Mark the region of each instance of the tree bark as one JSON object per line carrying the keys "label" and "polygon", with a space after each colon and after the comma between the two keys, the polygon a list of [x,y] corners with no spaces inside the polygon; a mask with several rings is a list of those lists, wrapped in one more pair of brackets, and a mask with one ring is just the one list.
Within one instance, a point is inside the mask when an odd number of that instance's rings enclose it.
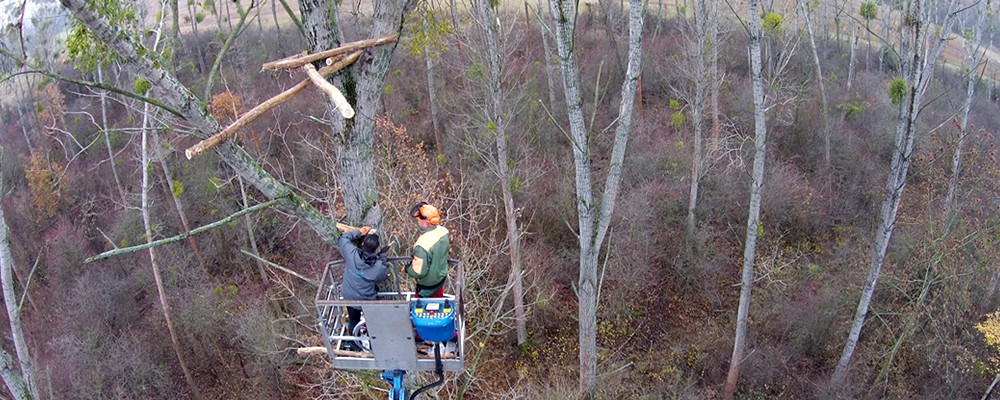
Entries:
{"label": "tree bark", "polygon": [[495,135],[497,176],[499,180],[504,207],[506,230],[511,269],[509,279],[512,291],[517,344],[521,346],[527,343],[527,334],[523,287],[523,269],[520,246],[520,230],[518,223],[511,185],[515,178],[509,164],[510,157],[507,148],[507,127],[509,123],[504,117],[504,100],[508,94],[504,89],[504,47],[501,39],[499,14],[491,7],[489,0],[482,0],[479,5],[479,25],[482,26],[486,47],[487,66],[489,66],[488,91],[490,102],[487,106],[487,116],[490,122],[486,127],[489,132],[490,123],[496,130],[487,134]]}
{"label": "tree bark", "polygon": [[847,98],[850,99],[851,95],[851,91],[854,74],[854,70],[856,58],[856,51],[858,39],[857,30],[856,28],[853,32],[851,42],[850,55],[848,67],[847,88]]}
{"label": "tree bark", "polygon": [[37,398],[32,396],[27,385],[21,375],[14,368],[12,356],[4,350],[0,348],[0,378],[2,378],[9,391],[15,400],[27,400]]}
{"label": "tree bark", "polygon": [[[190,232],[191,230],[182,201],[176,193],[176,189],[166,155],[157,157],[167,191],[164,195],[171,200],[177,213],[179,221],[184,232]],[[201,253],[199,244],[194,236],[189,236],[187,241],[192,250],[196,260],[200,268],[207,273],[208,271],[205,261]],[[154,131],[153,136],[154,148],[161,149],[158,133]]]}
{"label": "tree bark", "polygon": [[708,0],[697,0],[695,14],[694,51],[693,58],[695,79],[694,77],[695,95],[690,104],[692,108],[693,142],[693,153],[691,169],[691,177],[686,225],[686,247],[688,254],[694,254],[697,203],[703,161],[703,145],[704,129],[703,112],[707,80],[712,74],[707,71],[706,55],[706,44],[709,39],[709,29],[707,25],[710,18]]}
{"label": "tree bark", "polygon": [[641,0],[630,0],[628,62],[625,79],[622,85],[618,122],[608,172],[600,205],[594,203],[588,129],[585,125],[573,33],[575,29],[577,13],[577,2],[569,0],[550,0],[556,25],[556,40],[563,77],[563,83],[570,129],[570,139],[574,157],[575,182],[579,229],[580,269],[578,290],[579,312],[580,385],[582,390],[591,393],[596,384],[597,351],[596,340],[597,272],[599,250],[609,227],[619,189],[624,156],[631,127],[641,60],[641,32],[643,21]]}
{"label": "tree bark", "polygon": [[[435,60],[436,54],[432,54],[433,49],[429,39],[424,44],[424,54],[426,69],[428,99],[431,115],[433,135],[435,142],[435,148],[438,160],[437,161],[438,168],[440,169],[442,178],[446,175],[443,162],[446,160],[444,150],[444,146],[441,133],[441,127],[437,102],[437,96],[435,78]],[[430,29],[428,18],[433,15],[433,9],[429,9],[427,15],[425,15],[422,21],[423,29],[428,32],[428,38]]]}
{"label": "tree bark", "polygon": [[754,106],[755,148],[746,234],[741,281],[741,286],[733,351],[723,394],[723,399],[731,399],[734,395],[745,351],[745,343],[753,279],[753,274],[757,237],[763,226],[759,219],[766,153],[765,99],[763,87],[761,51],[762,25],[758,0],[750,0],[748,6],[749,33],[750,37],[751,76]]}
{"label": "tree bark", "polygon": [[718,64],[719,42],[719,24],[718,1],[709,1],[708,4],[711,17],[708,22],[709,38],[712,44],[709,55],[708,70],[710,74],[706,77],[710,83],[709,87],[710,91],[709,113],[711,120],[711,133],[712,143],[718,144],[721,139],[720,112],[719,111],[719,92],[722,80]]}
{"label": "tree bark", "polygon": [[[340,173],[336,174],[343,190],[347,221],[352,224],[378,226],[382,218],[381,209],[377,206],[379,199],[374,177],[373,149],[375,120],[385,81],[397,41],[371,49],[371,58],[355,64],[350,68],[343,71],[341,79],[348,101],[354,101],[357,114],[353,119],[346,121],[335,115],[330,122],[338,139],[335,143]],[[341,40],[338,21],[338,4],[322,0],[302,0],[300,4],[307,41],[312,48],[312,52],[337,47]],[[414,0],[375,0],[369,38],[379,38],[399,34],[406,16],[415,4]],[[327,105],[332,112],[332,104]]]}
{"label": "tree bark", "polygon": [[[547,81],[549,100],[549,107],[553,107],[556,103],[556,83],[558,79],[556,75],[558,66],[553,61],[554,57],[548,37],[550,33],[549,26],[542,10],[543,0],[538,0],[538,7],[537,16],[539,20],[539,27],[541,34],[541,39],[543,46],[543,61],[542,65],[544,66]],[[550,5],[546,7],[551,9]]]}
{"label": "tree bark", "polygon": [[816,71],[821,100],[822,133],[824,141],[824,166],[828,171],[830,167],[831,147],[830,128],[828,114],[828,104],[825,87],[825,80],[822,71],[821,64],[811,19],[809,12],[806,8],[804,0],[797,0],[800,11],[803,13],[805,20]]}
{"label": "tree bark", "polygon": [[922,98],[932,78],[936,60],[943,48],[945,37],[935,35],[935,30],[946,35],[950,34],[955,15],[955,0],[950,1],[944,20],[939,29],[927,27],[931,22],[932,9],[919,0],[910,0],[906,10],[914,20],[905,27],[901,64],[905,80],[907,93],[898,106],[898,113],[893,154],[886,183],[883,190],[884,194],[869,271],[846,343],[831,379],[831,385],[836,389],[844,383],[853,353],[858,341],[880,273],[895,224],[896,216],[902,199],[916,135],[915,126],[921,108]]}
{"label": "tree bark", "polygon": [[[114,26],[91,10],[83,0],[60,0],[64,7],[99,38],[124,59],[123,63],[148,80],[164,103],[172,106],[202,137],[220,132],[219,123],[208,114],[207,106],[178,81],[172,74],[153,61],[146,53],[140,56],[136,50],[137,40],[130,34]],[[236,144],[227,142],[215,148],[221,160],[228,165],[239,175],[269,198],[275,199],[280,198],[279,207],[284,211],[301,218],[324,242],[335,246],[340,234],[334,222],[296,195],[283,183],[273,177],[255,163],[252,157]]]}
{"label": "tree bark", "polygon": [[[110,130],[108,125],[107,112],[107,91],[101,90],[99,92],[101,112],[102,130],[102,134],[107,149],[109,160],[118,192],[122,199],[126,197],[118,172],[114,152],[110,140]],[[98,62],[97,71],[98,82],[104,83],[103,68]]]}
{"label": "tree bark", "polygon": [[976,14],[975,22],[968,29],[972,31],[971,41],[964,41],[967,58],[966,73],[966,96],[961,111],[961,119],[959,125],[959,135],[952,158],[951,171],[945,203],[945,217],[951,220],[953,212],[957,209],[957,201],[956,196],[960,174],[962,169],[963,149],[968,138],[969,132],[968,125],[975,88],[978,81],[977,76],[977,70],[981,60],[987,50],[983,48],[982,36],[987,14],[984,3],[978,3],[973,9]]}
{"label": "tree bark", "polygon": [[[0,206],[0,283],[2,287],[3,298],[10,326],[10,332],[14,343],[20,374],[13,370],[10,355],[4,351],[0,350],[2,358],[0,362],[0,375],[13,395],[17,398],[27,398],[40,399],[39,391],[33,364],[22,325],[21,314],[16,295],[14,291],[13,258],[9,243],[8,230],[1,203]],[[0,178],[0,204],[2,200],[4,191],[2,178]],[[0,149],[0,157],[2,157],[2,149]]]}
{"label": "tree bark", "polygon": [[[195,383],[183,355],[176,333],[172,319],[171,312],[159,270],[155,249],[151,247],[148,251],[157,291],[173,349],[177,358],[188,386],[194,398],[199,399],[203,398],[199,388]],[[142,127],[142,163],[141,210],[147,243],[153,242],[152,224],[149,209],[149,197],[148,193],[150,184],[149,179],[150,160],[148,143],[149,129],[149,119],[150,107],[147,103],[144,107]]]}

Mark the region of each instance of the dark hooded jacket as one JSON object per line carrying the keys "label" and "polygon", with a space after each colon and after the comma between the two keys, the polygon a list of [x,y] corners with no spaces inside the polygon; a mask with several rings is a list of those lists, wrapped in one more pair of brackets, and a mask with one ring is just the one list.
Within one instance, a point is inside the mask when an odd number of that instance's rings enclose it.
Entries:
{"label": "dark hooded jacket", "polygon": [[388,274],[385,260],[377,254],[367,253],[354,244],[354,240],[361,238],[361,231],[353,231],[342,234],[339,240],[339,248],[344,260],[344,270],[342,290],[343,300],[374,300],[376,296],[375,285],[385,279]]}

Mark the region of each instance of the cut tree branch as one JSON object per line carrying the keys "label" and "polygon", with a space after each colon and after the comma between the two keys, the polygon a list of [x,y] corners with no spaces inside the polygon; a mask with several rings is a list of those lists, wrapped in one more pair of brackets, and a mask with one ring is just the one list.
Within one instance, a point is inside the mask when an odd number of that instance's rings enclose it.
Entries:
{"label": "cut tree branch", "polygon": [[191,236],[196,235],[231,222],[242,216],[274,205],[285,198],[287,196],[282,196],[270,200],[266,202],[239,211],[223,219],[210,224],[199,227],[172,237],[158,240],[131,247],[113,249],[85,259],[84,264],[118,255],[130,253],[186,239]]}
{"label": "cut tree branch", "polygon": [[379,45],[390,43],[397,40],[398,35],[392,35],[376,39],[371,39],[353,42],[337,48],[316,53],[293,58],[288,58],[263,64],[262,70],[279,69],[293,69],[298,68],[310,63],[324,59]]}
{"label": "cut tree branch", "polygon": [[320,74],[311,63],[307,63],[302,67],[306,72],[309,78],[315,86],[327,94],[335,108],[340,112],[343,118],[348,119],[352,118],[355,112],[343,94],[333,85],[327,81],[325,77]]}
{"label": "cut tree branch", "polygon": [[[229,126],[217,134],[198,143],[185,150],[185,154],[188,159],[192,159],[195,156],[216,146],[226,140],[236,135],[237,132],[265,112],[283,103],[288,100],[310,84],[310,79],[305,79],[291,88],[267,100],[244,114]],[[328,76],[348,66],[360,58],[361,50],[356,52],[333,64],[322,68],[318,72],[319,75]]]}

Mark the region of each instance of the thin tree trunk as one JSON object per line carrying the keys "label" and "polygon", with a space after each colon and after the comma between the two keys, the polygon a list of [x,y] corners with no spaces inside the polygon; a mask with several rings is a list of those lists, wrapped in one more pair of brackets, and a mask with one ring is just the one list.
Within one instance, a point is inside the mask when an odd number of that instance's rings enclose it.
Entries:
{"label": "thin tree trunk", "polygon": [[745,352],[745,343],[753,279],[753,274],[757,237],[762,225],[759,219],[766,153],[765,99],[763,87],[761,51],[762,23],[757,0],[750,0],[748,6],[749,33],[750,37],[751,76],[754,106],[755,148],[750,197],[742,271],[741,286],[733,351],[723,394],[723,399],[731,399],[734,395]]}
{"label": "thin tree trunk", "polygon": [[851,95],[851,91],[854,75],[854,70],[856,58],[856,51],[858,40],[858,33],[856,27],[852,35],[849,61],[848,68],[847,85],[846,83],[847,91],[846,97],[850,99]]}
{"label": "thin tree trunk", "polygon": [[707,77],[710,83],[709,87],[710,91],[709,113],[711,120],[711,133],[712,143],[718,144],[721,139],[721,133],[719,103],[719,93],[722,77],[719,70],[718,61],[719,48],[720,44],[719,37],[719,24],[718,1],[709,1],[709,9],[711,17],[708,22],[709,34],[709,39],[713,45],[710,50],[708,66],[709,75]]}
{"label": "thin tree trunk", "polygon": [[695,14],[694,51],[695,95],[691,104],[692,108],[693,140],[693,153],[691,169],[691,179],[687,212],[686,237],[686,247],[688,254],[693,254],[694,250],[696,222],[696,213],[700,180],[702,174],[704,125],[703,116],[703,106],[705,102],[705,87],[708,82],[706,77],[712,75],[706,71],[706,42],[708,41],[709,29],[707,25],[710,17],[707,0],[697,0]]}
{"label": "thin tree trunk", "polygon": [[503,89],[503,80],[504,56],[499,30],[500,19],[491,6],[489,0],[483,0],[479,5],[481,12],[481,23],[486,40],[489,71],[489,91],[490,101],[488,114],[495,132],[489,132],[495,136],[497,173],[500,183],[504,205],[508,247],[511,264],[511,270],[509,280],[511,285],[515,316],[515,324],[517,336],[517,344],[521,346],[527,343],[527,335],[523,287],[523,270],[520,247],[520,235],[511,187],[514,177],[508,163],[509,157],[507,146],[507,122],[504,117],[503,106],[506,93]]}
{"label": "thin tree trunk", "polygon": [[[116,187],[121,198],[125,198],[125,193],[117,169],[115,155],[110,140],[110,131],[107,116],[107,105],[106,101],[107,95],[107,91],[101,90],[99,93],[101,109],[102,133],[108,154],[109,160],[111,166]],[[98,62],[97,68],[98,82],[104,83],[103,68]]]}
{"label": "thin tree trunk", "polygon": [[982,35],[985,23],[986,9],[975,7],[974,12],[978,13],[973,26],[969,27],[973,33],[971,40],[966,42],[965,47],[967,53],[966,80],[967,88],[965,101],[961,110],[960,130],[959,135],[952,158],[952,168],[945,203],[945,216],[950,220],[953,213],[957,208],[956,194],[962,165],[963,149],[968,138],[969,132],[968,125],[975,88],[977,81],[977,70],[981,59],[985,52],[980,52],[982,45]]}
{"label": "thin tree trunk", "polygon": [[[192,228],[190,227],[182,201],[176,193],[176,189],[170,169],[167,160],[165,156],[158,157],[159,164],[167,191],[166,196],[171,199],[184,232],[190,232]],[[201,253],[199,244],[194,236],[190,236],[187,240],[192,250],[196,260],[203,271],[208,272],[207,266]],[[153,132],[154,148],[163,148],[158,145],[160,142],[158,133]]]}
{"label": "thin tree trunk", "polygon": [[821,99],[821,106],[822,130],[824,142],[824,166],[828,171],[830,167],[831,147],[830,128],[828,114],[828,104],[825,87],[825,80],[822,71],[818,50],[812,25],[810,15],[804,4],[804,0],[798,0],[797,2],[800,10],[804,15],[817,75],[817,82],[819,87]]}
{"label": "thin tree trunk", "polygon": [[205,64],[203,51],[201,50],[200,35],[198,28],[198,21],[196,17],[197,13],[196,9],[197,5],[197,2],[193,1],[188,4],[189,19],[192,25],[192,30],[194,34],[193,40],[196,54],[194,55],[200,72],[204,72],[207,70]]}
{"label": "thin tree trunk", "polygon": [[[191,374],[184,357],[181,348],[173,323],[171,310],[167,299],[165,289],[161,277],[155,249],[149,247],[148,252],[158,295],[173,349],[180,365],[187,384],[193,395],[196,399],[202,399],[203,397]],[[147,243],[151,243],[153,239],[152,224],[149,209],[149,171],[151,162],[149,154],[150,150],[148,145],[150,108],[147,103],[144,107],[142,127],[142,163],[141,210]]]}
{"label": "thin tree trunk", "polygon": [[[244,216],[244,222],[248,237],[248,241],[252,250],[253,254],[260,254],[256,242],[253,226],[253,222],[249,214]],[[239,177],[239,181],[243,206],[244,210],[250,207],[243,179]],[[268,282],[265,266],[260,260],[254,260],[258,268],[258,272],[262,283],[267,284]]]}
{"label": "thin tree trunk", "polygon": [[[3,358],[0,367],[0,373],[11,392],[17,398],[27,398],[40,399],[33,363],[22,326],[21,312],[17,301],[18,297],[14,292],[13,257],[9,243],[8,229],[2,207],[0,205],[0,283],[2,287],[4,302],[10,326],[10,333],[13,340],[20,372],[19,377],[12,367],[10,357],[5,351],[1,354]],[[0,178],[0,201],[4,192],[3,182]],[[2,149],[0,149],[0,159],[2,159]]]}
{"label": "thin tree trunk", "polygon": [[[538,16],[540,24],[541,39],[543,46],[544,53],[543,65],[545,69],[548,87],[549,101],[549,107],[553,107],[556,103],[556,92],[557,70],[558,66],[553,62],[554,58],[552,49],[548,39],[549,29],[547,21],[542,12],[542,8],[543,0],[538,0]],[[551,5],[546,6],[551,10]]]}
{"label": "thin tree trunk", "polygon": [[628,67],[621,91],[622,95],[617,128],[605,185],[600,205],[594,204],[588,131],[584,121],[582,102],[573,35],[575,28],[577,12],[577,3],[571,0],[550,0],[556,23],[556,40],[563,77],[563,83],[570,128],[570,138],[574,156],[576,195],[579,227],[580,267],[578,291],[579,316],[580,386],[583,391],[591,394],[596,384],[597,354],[596,337],[596,313],[598,286],[597,271],[599,250],[605,238],[613,213],[621,179],[624,156],[631,127],[641,60],[642,4],[640,0],[631,0],[629,14],[629,46]]}
{"label": "thin tree trunk", "polygon": [[277,33],[277,37],[282,37],[280,24],[277,13],[277,1],[271,1],[271,5],[272,17],[274,21],[274,25]]}
{"label": "thin tree trunk", "polygon": [[993,391],[1000,380],[1000,373],[998,373],[992,382],[990,386],[989,386],[981,399],[982,400],[988,400]]}
{"label": "thin tree trunk", "polygon": [[880,273],[895,224],[897,213],[902,199],[916,135],[916,124],[923,96],[932,78],[935,62],[943,48],[945,38],[934,35],[934,31],[950,33],[955,16],[954,12],[955,0],[950,2],[944,23],[937,29],[925,29],[931,22],[932,11],[919,0],[913,0],[908,9],[915,20],[904,29],[913,29],[905,37],[913,43],[904,42],[901,48],[906,58],[901,60],[907,91],[905,98],[899,103],[894,149],[888,177],[884,189],[884,194],[869,272],[845,346],[831,379],[831,385],[836,389],[844,383],[853,353],[858,341]]}
{"label": "thin tree trunk", "polygon": [[[435,64],[434,62],[435,54],[432,54],[432,45],[428,39],[424,46],[424,52],[426,68],[429,108],[430,106],[433,133],[435,141],[435,147],[438,159],[437,165],[440,170],[442,179],[445,175],[444,163],[445,159],[444,146],[441,133],[441,127],[437,103],[437,96],[435,80]],[[432,8],[424,17],[422,22],[423,28],[427,33],[430,30],[428,18],[433,12]]]}

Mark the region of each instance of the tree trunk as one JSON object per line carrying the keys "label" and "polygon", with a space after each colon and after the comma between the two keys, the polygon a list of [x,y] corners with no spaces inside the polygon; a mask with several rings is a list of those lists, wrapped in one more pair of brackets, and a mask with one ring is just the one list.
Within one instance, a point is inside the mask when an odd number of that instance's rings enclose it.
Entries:
{"label": "tree trunk", "polygon": [[[163,176],[167,191],[165,194],[167,198],[171,199],[184,232],[191,232],[191,228],[187,218],[183,203],[177,194],[173,178],[165,154],[158,157],[160,168]],[[200,267],[204,271],[208,273],[207,265],[200,251],[200,247],[195,236],[190,236],[187,240]],[[153,135],[154,148],[161,149],[159,135],[154,130]]]}
{"label": "tree trunk", "polygon": [[[193,395],[196,399],[202,399],[203,397],[188,368],[173,324],[171,312],[162,281],[156,256],[155,248],[149,248],[148,250],[154,278],[160,302],[170,338],[172,347],[178,360],[187,384]],[[150,150],[148,144],[150,117],[151,110],[149,104],[145,104],[142,124],[141,155],[142,176],[141,195],[141,211],[147,244],[153,241],[152,223],[149,211],[149,171],[151,167]]]}
{"label": "tree trunk", "polygon": [[[2,350],[2,363],[0,363],[0,374],[13,395],[17,398],[27,398],[40,399],[39,391],[33,364],[22,326],[21,314],[14,288],[13,264],[14,260],[9,243],[8,229],[2,207],[0,205],[0,283],[2,287],[3,298],[10,326],[10,333],[13,340],[20,371],[20,375],[13,371],[9,354]],[[2,178],[0,178],[0,200],[2,200],[4,191]],[[2,158],[2,149],[0,149],[0,158]]]}
{"label": "tree trunk", "polygon": [[490,102],[487,113],[490,122],[495,128],[495,132],[487,132],[495,136],[497,172],[503,199],[507,232],[508,251],[511,263],[511,269],[509,280],[512,288],[517,344],[521,346],[527,343],[527,335],[523,287],[523,270],[520,247],[520,232],[511,187],[514,177],[508,162],[510,158],[507,148],[507,129],[508,122],[504,117],[504,100],[507,94],[504,90],[503,73],[505,57],[505,47],[501,44],[500,17],[491,6],[489,0],[482,0],[479,5],[481,11],[479,24],[483,27],[486,42],[489,71],[488,81]]}
{"label": "tree trunk", "polygon": [[[253,226],[253,222],[249,214],[244,216],[244,222],[248,237],[248,241],[253,254],[260,254],[256,242]],[[239,181],[241,193],[241,197],[244,210],[250,207],[243,179],[240,176]],[[259,260],[254,260],[258,268],[258,273],[262,283],[266,285],[268,283],[266,271],[263,263]]]}
{"label": "tree trunk", "polygon": [[759,219],[766,153],[765,99],[763,87],[761,51],[762,23],[758,0],[750,0],[748,6],[748,15],[750,40],[751,76],[754,106],[755,148],[750,197],[743,262],[740,293],[735,334],[734,346],[723,394],[723,399],[731,399],[734,395],[745,351],[745,343],[753,279],[753,272],[758,231],[762,231],[762,225]]}
{"label": "tree trunk", "polygon": [[822,70],[817,46],[809,12],[806,8],[803,0],[798,0],[797,2],[800,10],[804,16],[816,70],[817,78],[821,99],[821,106],[822,130],[824,142],[824,166],[828,171],[830,167],[831,140],[828,113],[828,104],[825,87],[825,82]]}
{"label": "tree trunk", "polygon": [[[549,107],[553,107],[556,103],[556,82],[558,78],[556,75],[558,66],[553,61],[554,57],[548,37],[550,31],[542,10],[543,0],[538,0],[538,15],[540,24],[541,39],[543,46],[543,65],[545,69],[548,87],[549,101]],[[551,11],[551,5],[547,6]]]}
{"label": "tree trunk", "polygon": [[[425,42],[424,51],[426,69],[428,93],[428,100],[431,114],[433,134],[435,141],[435,147],[438,159],[436,164],[441,171],[441,177],[444,178],[445,172],[443,161],[445,161],[444,146],[441,134],[441,126],[437,104],[437,100],[435,78],[435,64],[434,62],[435,54],[432,54],[432,45],[429,40]],[[425,31],[429,32],[430,27],[427,19],[434,12],[430,9],[422,22]]]}
{"label": "tree trunk", "polygon": [[625,79],[622,85],[618,122],[601,205],[594,204],[589,143],[589,132],[585,125],[573,37],[576,21],[577,3],[570,0],[550,0],[556,25],[556,40],[563,77],[563,83],[570,129],[570,139],[574,157],[576,196],[579,226],[580,268],[578,291],[579,316],[580,386],[583,391],[591,393],[596,384],[597,353],[596,338],[597,270],[599,251],[609,227],[619,189],[624,156],[631,127],[641,60],[641,34],[643,18],[641,0],[630,0],[629,27],[628,65]]}
{"label": "tree trunk", "polygon": [[[124,200],[125,194],[117,169],[115,155],[110,140],[110,131],[107,116],[107,91],[101,90],[99,92],[101,110],[102,134],[107,150],[110,164],[112,169],[113,175],[119,195]],[[98,62],[97,68],[98,82],[104,83],[103,68]]]}
{"label": "tree trunk", "polygon": [[[281,33],[280,23],[277,14],[277,1],[271,1],[271,8],[272,16],[277,35],[278,38],[283,37]],[[284,55],[286,54],[281,54]]]}
{"label": "tree trunk", "polygon": [[965,41],[965,49],[967,54],[966,79],[967,88],[965,101],[961,110],[960,130],[959,135],[952,158],[951,171],[945,203],[945,217],[951,220],[952,214],[957,208],[957,202],[956,195],[960,173],[962,168],[963,149],[968,138],[969,132],[968,128],[970,111],[977,82],[977,71],[980,61],[985,54],[986,49],[982,49],[982,35],[985,23],[985,16],[988,14],[981,3],[974,6],[974,12],[978,14],[972,26],[968,27],[972,32],[971,42]]}
{"label": "tree trunk", "polygon": [[706,43],[708,39],[709,30],[707,25],[710,18],[707,0],[697,0],[695,14],[694,51],[694,77],[695,93],[694,98],[691,102],[692,110],[692,123],[694,132],[690,190],[686,224],[686,247],[688,254],[694,254],[696,219],[696,213],[700,180],[702,174],[704,125],[703,116],[703,106],[705,102],[705,87],[708,83],[706,77],[712,75],[707,71],[706,60]]}
{"label": "tree trunk", "polygon": [[856,56],[856,51],[858,39],[857,29],[855,29],[852,36],[851,42],[850,55],[848,67],[847,86],[847,99],[850,101],[852,84],[854,76],[854,71]]}
{"label": "tree trunk", "polygon": [[[198,28],[197,11],[196,12],[197,2],[192,1],[188,5],[189,18],[192,25],[192,31],[194,35],[193,42],[194,42],[195,58],[200,72],[204,72],[207,70],[205,64],[203,51],[201,50],[200,36]],[[67,6],[63,3],[67,8]]]}
{"label": "tree trunk", "polygon": [[0,348],[0,378],[2,378],[9,391],[15,400],[25,400],[38,398],[32,396],[27,385],[21,375],[15,370],[11,355],[4,350]]}
{"label": "tree trunk", "polygon": [[[331,127],[343,126],[343,132],[334,135],[340,139],[335,144],[340,172],[337,176],[342,187],[348,224],[378,226],[382,218],[381,209],[377,207],[379,199],[374,177],[374,164],[372,158],[376,115],[394,50],[398,41],[370,49],[371,58],[364,62],[358,62],[342,72],[343,88],[348,101],[355,103],[356,117],[347,121],[340,120],[339,113],[334,113],[332,103],[327,103],[332,115]],[[338,47],[341,41],[340,28],[337,20],[338,4],[322,0],[304,0],[300,3],[307,40],[313,52]],[[380,38],[400,33],[405,17],[413,7],[415,0],[375,0],[370,38]]]}
{"label": "tree trunk", "polygon": [[711,121],[711,137],[713,143],[718,144],[721,139],[720,112],[719,111],[719,94],[722,78],[720,75],[718,63],[719,45],[719,24],[718,1],[709,1],[709,9],[711,17],[708,22],[709,34],[709,39],[713,45],[710,50],[708,66],[709,75],[706,77],[709,81],[710,96],[709,109]]}
{"label": "tree trunk", "polygon": [[907,93],[898,106],[898,113],[893,154],[888,177],[883,190],[884,194],[869,271],[846,343],[831,379],[831,385],[836,389],[843,384],[866,317],[869,305],[876,286],[895,224],[896,216],[902,199],[916,135],[915,127],[923,96],[932,78],[935,62],[943,48],[944,38],[934,34],[935,30],[949,35],[955,16],[954,12],[955,0],[951,1],[940,29],[925,29],[925,25],[931,24],[932,10],[924,5],[921,0],[912,0],[907,8],[915,22],[906,26],[907,34],[902,36],[906,39],[901,47],[904,57],[901,61]]}

